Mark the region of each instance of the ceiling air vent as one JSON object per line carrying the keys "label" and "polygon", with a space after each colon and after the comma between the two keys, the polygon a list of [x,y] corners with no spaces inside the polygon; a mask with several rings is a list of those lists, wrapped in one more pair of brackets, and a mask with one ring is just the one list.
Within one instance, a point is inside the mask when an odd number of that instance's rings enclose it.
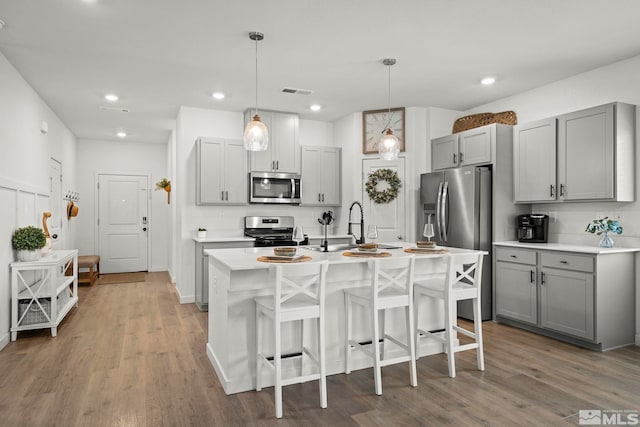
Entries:
{"label": "ceiling air vent", "polygon": [[98,107],[102,110],[116,111],[119,112],[125,113],[129,113],[130,110],[125,108],[111,107],[103,106]]}
{"label": "ceiling air vent", "polygon": [[286,87],[281,90],[282,93],[296,94],[303,95],[309,95],[313,93],[313,91],[311,90],[302,89],[290,88]]}

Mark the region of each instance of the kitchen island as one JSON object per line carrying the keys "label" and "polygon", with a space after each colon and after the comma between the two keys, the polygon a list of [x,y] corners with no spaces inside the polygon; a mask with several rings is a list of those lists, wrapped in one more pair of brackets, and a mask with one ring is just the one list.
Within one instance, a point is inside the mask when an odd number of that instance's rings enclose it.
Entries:
{"label": "kitchen island", "polygon": [[[230,394],[255,389],[255,297],[272,294],[268,273],[271,264],[258,261],[258,256],[273,255],[272,248],[236,248],[232,249],[213,249],[204,251],[209,259],[209,312],[207,354],[226,393]],[[327,374],[344,373],[344,313],[343,288],[369,285],[370,276],[367,263],[370,258],[344,256],[342,251],[324,253],[300,247],[299,252],[312,258],[309,262],[329,260],[326,287],[326,346]],[[423,298],[420,302],[420,324],[423,329],[439,330],[443,328],[443,305]],[[415,280],[430,274],[444,271],[441,254],[416,254]],[[283,355],[299,353],[301,332],[299,325],[285,324],[282,331],[283,343]],[[403,341],[406,337],[403,312],[387,312],[386,322],[387,332]],[[365,341],[370,338],[367,314],[355,312],[353,321],[354,335]],[[432,340],[421,339],[418,354],[422,356],[443,352],[442,345]],[[371,366],[371,361],[362,354],[354,354],[353,361],[354,370]],[[394,257],[411,256],[402,249],[416,246],[410,243],[393,243],[401,248],[388,250]],[[299,366],[299,358],[291,358],[283,367],[285,377]],[[385,349],[390,358],[403,351],[390,343]],[[272,342],[271,331],[265,331],[264,343]],[[316,340],[311,337],[304,344],[313,348]],[[447,248],[451,253],[472,251],[454,248]],[[265,386],[272,384],[271,379],[265,378]],[[308,332],[316,333],[313,327],[308,327]]]}

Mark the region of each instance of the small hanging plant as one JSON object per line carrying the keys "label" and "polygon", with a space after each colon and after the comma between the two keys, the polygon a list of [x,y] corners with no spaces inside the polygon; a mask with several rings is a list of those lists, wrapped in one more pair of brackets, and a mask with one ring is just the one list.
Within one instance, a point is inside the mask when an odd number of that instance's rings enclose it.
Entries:
{"label": "small hanging plant", "polygon": [[156,185],[156,189],[154,190],[165,190],[167,193],[167,201],[168,205],[170,202],[171,182],[165,178],[163,178],[154,185]]}
{"label": "small hanging plant", "polygon": [[[401,181],[396,172],[390,169],[385,168],[379,169],[369,174],[366,184],[366,190],[369,196],[374,203],[381,204],[388,203],[394,200],[398,195],[399,190],[402,185]],[[382,191],[378,190],[378,184],[382,181],[387,183],[388,187]]]}

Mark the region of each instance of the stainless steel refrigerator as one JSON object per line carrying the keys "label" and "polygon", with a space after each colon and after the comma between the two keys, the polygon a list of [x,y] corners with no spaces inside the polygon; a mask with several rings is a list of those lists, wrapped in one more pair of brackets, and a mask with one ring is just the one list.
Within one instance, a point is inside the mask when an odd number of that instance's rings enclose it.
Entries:
{"label": "stainless steel refrigerator", "polygon": [[[423,213],[419,215],[418,234],[419,240],[426,240],[422,235],[425,223],[430,223],[434,225],[436,241],[438,245],[488,251],[491,255],[492,235],[492,172],[489,166],[470,166],[429,173],[421,174],[420,201]],[[492,276],[491,271],[492,263],[491,256],[484,256],[481,299],[483,320],[490,320],[492,316]],[[461,301],[458,305],[458,316],[468,319],[473,319],[472,301]]]}

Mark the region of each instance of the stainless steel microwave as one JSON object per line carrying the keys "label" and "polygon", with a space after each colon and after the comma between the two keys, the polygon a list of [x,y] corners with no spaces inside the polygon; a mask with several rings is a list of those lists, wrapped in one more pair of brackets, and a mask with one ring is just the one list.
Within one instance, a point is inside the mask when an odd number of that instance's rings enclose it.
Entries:
{"label": "stainless steel microwave", "polygon": [[271,172],[254,172],[249,174],[249,199],[250,203],[300,204],[301,200],[300,185],[301,178],[300,174]]}

